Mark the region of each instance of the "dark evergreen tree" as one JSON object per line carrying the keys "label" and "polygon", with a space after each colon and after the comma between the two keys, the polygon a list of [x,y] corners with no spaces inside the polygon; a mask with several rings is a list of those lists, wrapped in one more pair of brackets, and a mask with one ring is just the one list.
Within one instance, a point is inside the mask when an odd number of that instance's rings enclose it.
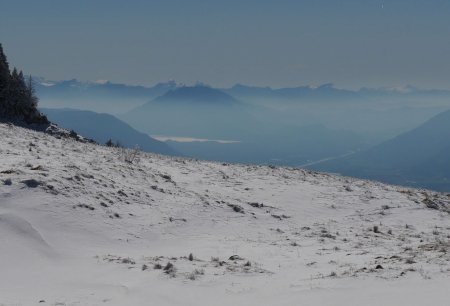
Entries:
{"label": "dark evergreen tree", "polygon": [[0,116],[9,120],[15,120],[24,121],[27,123],[32,123],[45,124],[49,123],[46,117],[39,113],[37,109],[38,100],[34,92],[32,79],[30,76],[26,82],[23,73],[15,68],[10,72],[8,63],[0,43]]}
{"label": "dark evergreen tree", "polygon": [[8,86],[7,99],[6,104],[6,108],[4,112],[7,116],[16,116],[18,99],[19,99],[18,95],[19,91],[19,83],[18,79],[19,79],[18,73],[16,68],[14,68],[11,73]]}
{"label": "dark evergreen tree", "polygon": [[108,140],[108,141],[104,144],[109,147],[113,147],[114,145],[114,144],[111,138],[109,139]]}
{"label": "dark evergreen tree", "polygon": [[0,116],[5,113],[7,103],[9,87],[10,75],[9,65],[8,63],[1,44],[0,45]]}
{"label": "dark evergreen tree", "polygon": [[26,86],[27,92],[27,98],[32,108],[37,108],[38,100],[38,99],[35,94],[35,90],[33,80],[31,76],[32,75],[30,75],[27,80]]}

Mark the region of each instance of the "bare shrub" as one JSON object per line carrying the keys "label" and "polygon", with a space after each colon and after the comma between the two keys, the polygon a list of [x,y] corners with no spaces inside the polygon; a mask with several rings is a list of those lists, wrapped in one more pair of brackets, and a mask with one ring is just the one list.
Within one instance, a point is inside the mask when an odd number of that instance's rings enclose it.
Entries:
{"label": "bare shrub", "polygon": [[205,273],[204,269],[195,269],[194,272],[196,275],[204,275]]}
{"label": "bare shrub", "polygon": [[119,155],[119,159],[125,162],[132,164],[137,164],[140,162],[141,152],[140,148],[136,145],[133,149],[123,148],[118,148]]}
{"label": "bare shrub", "polygon": [[187,279],[192,280],[192,281],[196,280],[196,276],[194,272],[192,272],[187,275]]}
{"label": "bare shrub", "polygon": [[196,280],[199,275],[204,275],[205,273],[204,269],[195,269],[195,270],[187,275],[187,279],[192,280],[192,281]]}

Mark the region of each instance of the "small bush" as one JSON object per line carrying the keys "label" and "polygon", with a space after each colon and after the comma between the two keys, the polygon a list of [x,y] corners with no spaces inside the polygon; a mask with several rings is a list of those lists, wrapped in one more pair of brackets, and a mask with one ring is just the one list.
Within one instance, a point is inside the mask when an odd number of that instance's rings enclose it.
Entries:
{"label": "small bush", "polygon": [[135,263],[135,261],[133,259],[129,258],[123,258],[122,261],[123,264],[130,264],[134,265]]}
{"label": "small bush", "polygon": [[408,264],[413,264],[416,262],[412,259],[414,258],[409,258],[405,260],[405,263]]}
{"label": "small bush", "polygon": [[205,273],[203,269],[195,269],[195,270],[187,275],[187,279],[192,280],[192,281],[196,280],[198,275],[204,275],[204,273]]}
{"label": "small bush", "polygon": [[78,134],[73,130],[70,130],[69,135],[69,137],[77,139],[78,138]]}
{"label": "small bush", "polygon": [[107,147],[115,147],[115,145],[111,138],[109,139],[108,140],[105,144]]}
{"label": "small bush", "polygon": [[125,162],[132,164],[137,164],[140,162],[140,158],[141,152],[139,146],[134,147],[136,148],[130,149],[124,148],[120,148],[119,153],[119,159]]}
{"label": "small bush", "polygon": [[175,269],[174,265],[170,262],[169,261],[163,269],[167,275],[168,274],[169,274],[175,270]]}
{"label": "small bush", "polygon": [[187,275],[187,279],[192,280],[192,281],[196,280],[196,276],[194,272],[192,272]]}

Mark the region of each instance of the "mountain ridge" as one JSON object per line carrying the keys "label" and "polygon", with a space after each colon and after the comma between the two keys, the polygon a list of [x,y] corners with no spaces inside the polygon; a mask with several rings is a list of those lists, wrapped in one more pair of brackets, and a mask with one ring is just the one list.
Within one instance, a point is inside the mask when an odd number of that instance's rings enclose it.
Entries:
{"label": "mountain ridge", "polygon": [[104,113],[96,113],[91,111],[68,109],[51,109],[43,108],[42,110],[48,117],[52,121],[64,128],[74,130],[84,136],[92,139],[99,143],[104,144],[111,139],[113,143],[118,143],[122,146],[133,148],[137,146],[142,150],[161,154],[176,155],[181,155],[165,143],[157,140],[144,133],[138,131],[134,129],[126,123],[120,120],[112,115]]}
{"label": "mountain ridge", "polygon": [[[450,113],[450,109],[435,116],[420,126],[365,151],[344,158],[318,164],[310,168],[319,170],[335,172],[347,175],[381,180],[390,183],[429,188],[445,191],[450,191]],[[429,178],[424,174],[428,173]]]}

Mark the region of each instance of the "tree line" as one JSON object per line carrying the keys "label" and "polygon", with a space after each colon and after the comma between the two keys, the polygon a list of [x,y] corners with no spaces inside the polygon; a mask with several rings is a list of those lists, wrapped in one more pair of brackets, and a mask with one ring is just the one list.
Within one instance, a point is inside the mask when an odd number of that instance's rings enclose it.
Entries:
{"label": "tree line", "polygon": [[0,43],[0,117],[9,120],[16,120],[23,121],[29,124],[35,123],[40,124],[45,124],[49,123],[46,117],[39,112],[37,108],[38,103],[38,99],[35,92],[31,76],[25,78],[22,71],[18,71],[15,67],[11,72],[10,70],[6,55],[4,53],[2,45]]}

